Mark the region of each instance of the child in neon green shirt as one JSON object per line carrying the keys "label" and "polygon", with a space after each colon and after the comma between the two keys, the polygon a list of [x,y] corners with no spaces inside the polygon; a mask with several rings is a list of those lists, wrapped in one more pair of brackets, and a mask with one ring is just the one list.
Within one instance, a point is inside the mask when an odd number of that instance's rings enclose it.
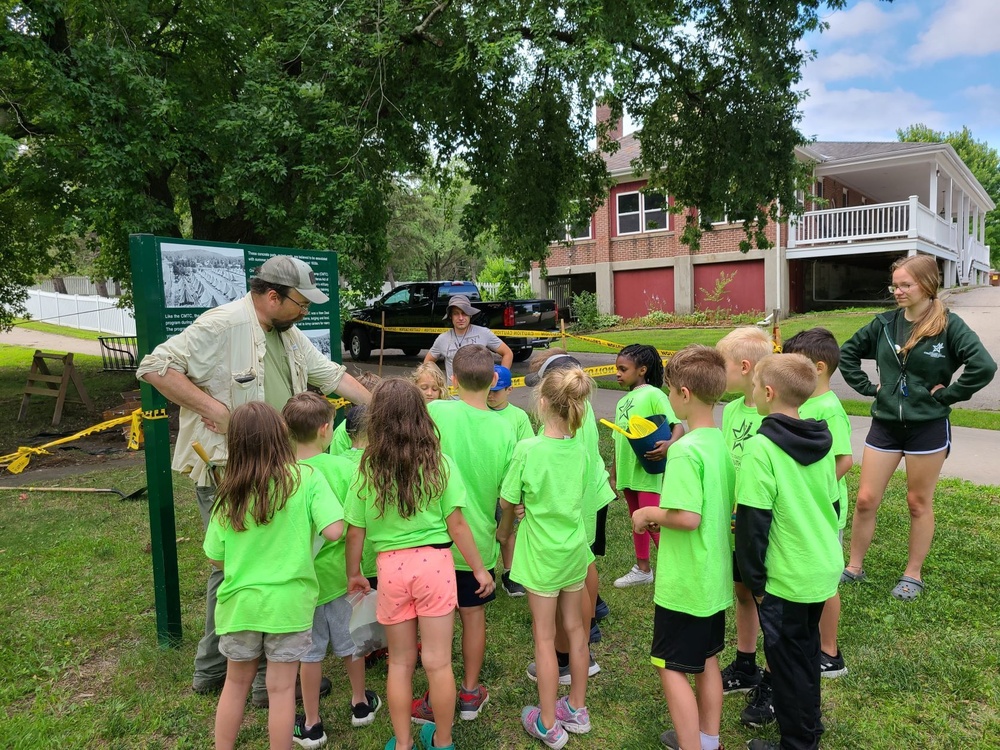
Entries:
{"label": "child in neon green shirt", "polygon": [[[825,602],[836,593],[844,556],[836,538],[840,499],[830,432],[824,422],[800,419],[798,409],[817,388],[816,366],[802,354],[783,354],[764,357],[754,371],[754,401],[765,417],[757,434],[747,444],[737,482],[736,554],[742,577],[757,601],[767,661],[772,673],[773,707],[784,747],[818,747],[820,735],[820,647],[819,622]],[[753,741],[762,750],[779,747],[774,742]]]}
{"label": "child in neon green shirt", "polygon": [[[833,439],[832,451],[835,458],[840,498],[840,512],[838,520],[838,544],[843,544],[843,530],[846,526],[849,502],[846,477],[853,465],[850,420],[838,397],[830,388],[830,378],[837,369],[840,359],[840,348],[833,334],[825,328],[819,327],[800,332],[784,342],[783,352],[798,353],[807,357],[815,364],[817,371],[817,386],[811,397],[798,409],[801,418],[825,421]],[[838,644],[838,631],[841,603],[839,591],[825,603],[819,626],[821,638],[821,677],[839,678],[848,672]]]}
{"label": "child in neon green shirt", "polygon": [[[726,369],[723,355],[709,346],[689,345],[670,358],[665,373],[671,406],[678,417],[687,420],[689,430],[670,450],[659,508],[642,508],[632,515],[633,529],[660,527],[661,542],[654,594],[654,632],[650,660],[657,666],[674,729],[661,737],[666,747],[718,750],[723,692],[717,656],[725,647],[725,611],[732,599],[730,586],[731,556],[727,544],[735,479],[722,434],[714,424],[713,406],[726,389]],[[695,692],[690,685],[688,675],[694,675]]]}
{"label": "child in neon green shirt", "polygon": [[227,678],[220,698],[216,721],[216,745],[234,746],[261,653],[268,661],[267,689],[269,704],[269,724],[273,736],[292,737],[296,721],[294,689],[300,661],[311,645],[310,633],[319,590],[313,559],[313,543],[317,530],[328,541],[337,541],[343,532],[342,508],[327,484],[312,467],[296,463],[283,418],[265,402],[251,402],[233,410],[227,435],[228,459],[227,470],[218,490],[203,546],[206,555],[224,574],[216,607],[216,630],[220,636],[220,652],[227,657]]}

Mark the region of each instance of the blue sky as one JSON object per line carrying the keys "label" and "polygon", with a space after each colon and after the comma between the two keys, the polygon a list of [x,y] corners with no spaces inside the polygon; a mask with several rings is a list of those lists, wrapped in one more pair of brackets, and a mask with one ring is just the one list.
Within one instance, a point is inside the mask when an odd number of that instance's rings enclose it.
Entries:
{"label": "blue sky", "polygon": [[804,68],[802,87],[810,92],[801,106],[803,116],[799,127],[805,136],[838,141],[896,140],[895,130],[919,122],[946,132],[969,126],[974,137],[1000,150],[1000,0],[897,0],[891,3],[874,0],[850,0],[845,10],[827,13],[828,30],[804,38],[803,45],[817,51],[817,57]]}

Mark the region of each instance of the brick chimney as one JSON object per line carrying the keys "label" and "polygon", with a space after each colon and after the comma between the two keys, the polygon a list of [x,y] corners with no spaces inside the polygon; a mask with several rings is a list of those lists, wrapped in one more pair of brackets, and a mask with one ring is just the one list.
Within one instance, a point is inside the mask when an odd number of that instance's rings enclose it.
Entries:
{"label": "brick chimney", "polygon": [[[597,103],[596,120],[598,124],[611,121],[611,108],[602,102]],[[619,118],[608,131],[608,138],[613,141],[618,140],[623,136],[623,119]]]}

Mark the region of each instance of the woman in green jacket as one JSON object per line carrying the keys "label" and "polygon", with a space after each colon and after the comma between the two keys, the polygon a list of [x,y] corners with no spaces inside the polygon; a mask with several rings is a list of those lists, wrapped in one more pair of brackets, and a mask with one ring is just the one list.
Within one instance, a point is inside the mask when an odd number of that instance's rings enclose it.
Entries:
{"label": "woman in green jacket", "polygon": [[[998,367],[977,336],[957,315],[948,311],[937,296],[941,279],[936,260],[929,255],[905,256],[893,264],[891,287],[898,309],[880,314],[842,346],[840,370],[848,384],[862,395],[875,397],[871,411],[873,422],[864,447],[861,476],[852,527],[850,560],[843,574],[842,583],[864,579],[863,561],[874,534],[877,512],[890,479],[904,455],[907,480],[907,501],[910,517],[909,554],[907,567],[891,595],[898,599],[912,602],[923,590],[922,566],[930,548],[934,530],[933,495],[944,461],[951,447],[949,416],[952,404],[966,400],[991,381]],[[875,359],[880,383],[872,383],[860,365],[862,359]],[[953,383],[952,376],[964,364],[964,373]]]}

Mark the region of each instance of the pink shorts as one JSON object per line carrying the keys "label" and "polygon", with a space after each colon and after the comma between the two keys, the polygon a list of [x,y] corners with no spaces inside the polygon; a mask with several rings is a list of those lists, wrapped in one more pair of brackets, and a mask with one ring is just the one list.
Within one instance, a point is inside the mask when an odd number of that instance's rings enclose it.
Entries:
{"label": "pink shorts", "polygon": [[377,609],[376,613],[378,622],[384,625],[393,625],[421,617],[437,617],[446,615],[457,608],[457,591],[453,558],[451,548],[440,549],[426,546],[379,553],[377,557],[378,583]]}

